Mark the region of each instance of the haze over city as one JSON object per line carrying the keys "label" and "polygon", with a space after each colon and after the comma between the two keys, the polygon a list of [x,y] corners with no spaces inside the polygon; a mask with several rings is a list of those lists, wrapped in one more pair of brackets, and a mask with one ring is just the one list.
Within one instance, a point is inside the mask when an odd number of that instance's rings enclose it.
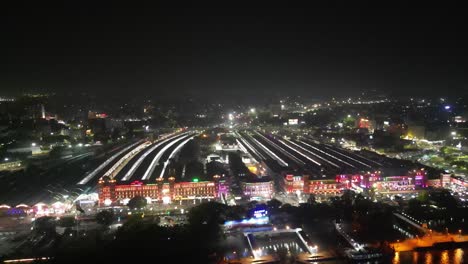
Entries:
{"label": "haze over city", "polygon": [[409,9],[399,7],[367,8],[352,5],[333,8],[316,5],[308,7],[276,5],[243,7],[239,6],[228,7],[192,4],[184,7],[124,5],[116,4],[79,5],[67,3],[61,6],[38,5],[6,7],[1,27],[3,33],[1,83],[2,90],[10,92],[38,89],[50,92],[94,92],[104,96],[111,93],[126,96],[143,95],[157,97],[161,93],[170,95],[174,92],[224,95],[240,97],[258,96],[264,93],[305,95],[334,96],[342,94],[348,96],[364,90],[375,89],[401,95],[417,95],[421,93],[446,96],[452,93],[466,92],[466,24],[463,10],[434,5]]}

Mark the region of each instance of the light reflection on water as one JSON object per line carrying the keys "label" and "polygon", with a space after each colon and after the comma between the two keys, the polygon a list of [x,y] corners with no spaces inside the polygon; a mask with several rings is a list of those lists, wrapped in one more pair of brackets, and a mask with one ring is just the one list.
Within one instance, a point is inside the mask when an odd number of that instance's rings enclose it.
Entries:
{"label": "light reflection on water", "polygon": [[434,250],[430,251],[412,252],[396,252],[392,260],[392,264],[434,264],[438,263],[443,264],[459,264],[468,263],[468,259],[464,252],[468,252],[468,248],[460,249],[446,250],[442,250],[438,251]]}

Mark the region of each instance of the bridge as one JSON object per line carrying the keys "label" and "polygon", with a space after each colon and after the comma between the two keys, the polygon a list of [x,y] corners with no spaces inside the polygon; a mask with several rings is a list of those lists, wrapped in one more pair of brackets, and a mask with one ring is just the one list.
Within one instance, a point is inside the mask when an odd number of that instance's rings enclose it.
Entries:
{"label": "bridge", "polygon": [[393,213],[396,217],[402,220],[410,225],[414,227],[425,234],[426,234],[430,231],[428,229],[423,227],[419,221],[409,216],[404,215],[399,213]]}
{"label": "bridge", "polygon": [[342,237],[357,251],[362,250],[364,247],[365,246],[358,243],[345,232],[341,225],[341,224],[335,222],[335,228]]}

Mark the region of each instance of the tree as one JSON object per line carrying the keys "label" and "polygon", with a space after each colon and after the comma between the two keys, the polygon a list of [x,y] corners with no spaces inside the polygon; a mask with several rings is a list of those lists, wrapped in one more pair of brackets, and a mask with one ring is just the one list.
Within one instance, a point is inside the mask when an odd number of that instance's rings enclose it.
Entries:
{"label": "tree", "polygon": [[417,199],[410,199],[408,202],[408,212],[411,214],[415,215],[419,215],[423,210],[421,201],[420,201]]}
{"label": "tree", "polygon": [[112,211],[108,210],[106,210],[99,212],[96,216],[96,221],[100,224],[106,226],[108,226],[113,222],[114,214]]}
{"label": "tree", "polygon": [[43,232],[48,233],[55,233],[56,221],[54,217],[46,216],[38,218],[34,221],[34,230],[39,233]]}
{"label": "tree", "polygon": [[451,194],[448,190],[442,190],[440,191],[435,191],[431,192],[429,196],[429,200],[430,200],[440,207],[451,208],[456,208],[457,206],[457,201]]}
{"label": "tree", "polygon": [[370,187],[369,192],[368,192],[369,194],[369,198],[370,196],[371,200],[375,200],[376,192],[376,188],[374,187]]}
{"label": "tree", "polygon": [[129,200],[129,201],[127,205],[130,209],[142,208],[146,206],[147,204],[147,199],[141,196],[136,196]]}
{"label": "tree", "polygon": [[279,200],[275,199],[271,199],[271,200],[267,202],[267,206],[271,209],[279,209],[277,208],[281,207],[282,203]]}
{"label": "tree", "polygon": [[197,242],[200,247],[204,247],[208,248],[217,246],[222,234],[221,226],[225,220],[225,216],[228,206],[215,202],[207,202],[199,205],[190,209],[188,213],[188,224],[189,230],[193,233],[194,237],[198,237],[202,240]]}
{"label": "tree", "polygon": [[342,195],[341,198],[341,199],[343,202],[345,207],[351,207],[354,202],[355,198],[356,197],[354,192],[350,190],[345,190]]}
{"label": "tree", "polygon": [[75,223],[75,218],[73,217],[64,217],[60,218],[60,219],[58,223],[59,226],[66,227],[70,227],[74,226],[76,222]]}
{"label": "tree", "polygon": [[307,202],[310,204],[315,204],[316,202],[316,198],[314,194],[310,194]]}
{"label": "tree", "polygon": [[424,203],[428,202],[429,198],[429,195],[427,191],[425,190],[423,190],[419,192],[418,197],[417,199],[421,202]]}

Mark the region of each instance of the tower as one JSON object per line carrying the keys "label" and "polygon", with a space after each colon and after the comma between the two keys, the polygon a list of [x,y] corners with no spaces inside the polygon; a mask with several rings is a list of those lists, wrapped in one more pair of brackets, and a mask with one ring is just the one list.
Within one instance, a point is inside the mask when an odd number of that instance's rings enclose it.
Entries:
{"label": "tower", "polygon": [[169,197],[170,197],[172,201],[176,195],[174,191],[175,179],[175,177],[172,177],[172,176],[168,178],[169,182]]}
{"label": "tower", "polygon": [[157,185],[157,199],[161,201],[163,196],[163,189],[164,183],[163,178],[158,178],[156,179]]}

